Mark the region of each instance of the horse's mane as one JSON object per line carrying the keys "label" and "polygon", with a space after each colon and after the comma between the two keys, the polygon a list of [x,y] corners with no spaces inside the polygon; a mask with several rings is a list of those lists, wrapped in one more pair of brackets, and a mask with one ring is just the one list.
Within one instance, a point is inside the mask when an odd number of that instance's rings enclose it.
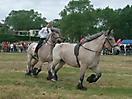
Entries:
{"label": "horse's mane", "polygon": [[52,27],[51,29],[52,33],[54,30],[56,33],[60,33],[60,29]]}
{"label": "horse's mane", "polygon": [[99,37],[106,32],[103,31],[92,35],[89,35],[85,37],[85,42],[88,42],[93,40]]}

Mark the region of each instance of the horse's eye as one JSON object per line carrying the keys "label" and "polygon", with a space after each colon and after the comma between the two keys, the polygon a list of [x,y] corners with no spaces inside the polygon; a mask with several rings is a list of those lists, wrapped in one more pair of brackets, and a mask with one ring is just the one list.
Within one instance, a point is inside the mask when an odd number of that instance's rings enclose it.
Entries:
{"label": "horse's eye", "polygon": [[112,38],[109,38],[109,40],[112,40]]}

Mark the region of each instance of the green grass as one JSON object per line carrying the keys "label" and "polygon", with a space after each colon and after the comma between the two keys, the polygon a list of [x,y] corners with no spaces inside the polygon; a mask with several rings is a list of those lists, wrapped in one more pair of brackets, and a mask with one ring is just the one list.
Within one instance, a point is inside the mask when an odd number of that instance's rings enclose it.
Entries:
{"label": "green grass", "polygon": [[[31,76],[32,77],[25,76],[26,67],[27,57],[26,53],[0,53],[0,99],[132,99],[132,65],[131,67],[132,61],[132,56],[111,56],[113,55],[107,56],[101,56],[99,66],[102,73],[102,77],[95,83],[91,83],[91,84],[87,83],[84,79],[84,86],[88,88],[88,90],[86,91],[81,91],[76,89],[77,84],[79,76],[79,69],[66,66],[65,66],[58,72],[58,76],[59,78],[57,82],[53,82],[49,81],[46,80],[47,74],[47,63],[43,63],[43,70],[37,77]],[[86,72],[85,79],[93,73],[92,71],[88,70]]]}

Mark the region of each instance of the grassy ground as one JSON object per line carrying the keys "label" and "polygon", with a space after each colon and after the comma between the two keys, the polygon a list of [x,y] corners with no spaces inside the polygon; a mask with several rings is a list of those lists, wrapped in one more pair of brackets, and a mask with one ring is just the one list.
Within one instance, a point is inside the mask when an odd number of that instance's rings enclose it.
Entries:
{"label": "grassy ground", "polygon": [[[84,80],[84,86],[88,88],[88,90],[86,91],[81,91],[76,89],[77,81],[78,83],[79,73],[79,69],[75,68],[68,67],[66,66],[61,69],[58,73],[59,80],[56,82],[51,82],[46,80],[47,74],[47,63],[43,63],[43,71],[37,76],[39,77],[31,77],[25,76],[26,64],[26,62],[27,58],[26,53],[0,53],[0,99],[132,99],[132,56],[101,56],[99,66],[102,72],[102,77],[95,83],[90,84],[88,83]],[[90,75],[94,72],[91,72],[93,71],[87,70],[85,77],[85,79]]]}

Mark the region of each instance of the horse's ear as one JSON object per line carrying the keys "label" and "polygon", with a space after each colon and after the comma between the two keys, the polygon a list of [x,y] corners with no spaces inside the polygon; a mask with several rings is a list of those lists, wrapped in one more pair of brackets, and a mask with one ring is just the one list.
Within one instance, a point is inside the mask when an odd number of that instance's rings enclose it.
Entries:
{"label": "horse's ear", "polygon": [[51,32],[53,32],[55,31],[51,29]]}
{"label": "horse's ear", "polygon": [[111,35],[111,32],[113,35],[113,29],[110,29],[107,33],[106,31],[106,35],[109,35],[107,36]]}

